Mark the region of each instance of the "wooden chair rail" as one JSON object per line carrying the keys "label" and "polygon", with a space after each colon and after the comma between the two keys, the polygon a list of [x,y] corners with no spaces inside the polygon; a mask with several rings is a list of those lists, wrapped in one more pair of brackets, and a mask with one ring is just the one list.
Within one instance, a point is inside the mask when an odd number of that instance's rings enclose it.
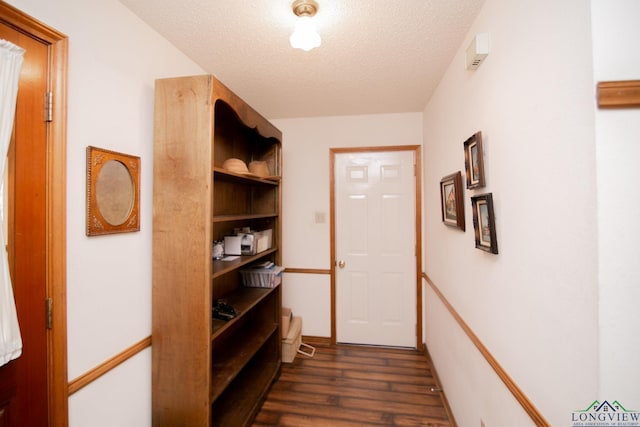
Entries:
{"label": "wooden chair rail", "polygon": [[68,394],[71,395],[108,372],[137,354],[151,345],[152,338],[149,336],[94,368],[84,374],[69,382],[68,387]]}
{"label": "wooden chair rail", "polygon": [[623,108],[640,107],[640,80],[630,80],[628,81],[621,81],[599,82],[597,86],[597,100],[599,108]]}
{"label": "wooden chair rail", "polygon": [[424,272],[423,277],[461,328],[472,342],[515,398],[536,425],[542,427],[550,427],[549,423],[507,373],[480,340],[468,325],[457,312],[444,296],[438,288]]}
{"label": "wooden chair rail", "polygon": [[285,273],[289,273],[310,274],[331,274],[331,270],[329,269],[321,269],[301,268],[285,268]]}

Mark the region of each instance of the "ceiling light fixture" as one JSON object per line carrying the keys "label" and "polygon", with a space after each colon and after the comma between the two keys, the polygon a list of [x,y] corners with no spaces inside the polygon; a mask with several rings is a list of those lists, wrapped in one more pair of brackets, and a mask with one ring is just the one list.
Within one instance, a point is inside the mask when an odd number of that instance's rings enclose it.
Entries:
{"label": "ceiling light fixture", "polygon": [[292,10],[297,17],[295,29],[290,38],[290,43],[293,48],[297,48],[308,51],[321,45],[321,39],[315,28],[312,18],[318,11],[318,4],[313,0],[297,0],[292,3]]}

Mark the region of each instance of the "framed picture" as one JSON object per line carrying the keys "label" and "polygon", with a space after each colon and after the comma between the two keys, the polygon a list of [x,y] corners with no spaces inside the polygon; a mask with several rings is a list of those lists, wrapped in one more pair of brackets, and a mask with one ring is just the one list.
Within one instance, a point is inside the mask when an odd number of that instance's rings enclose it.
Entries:
{"label": "framed picture", "polygon": [[87,202],[86,235],[90,236],[139,231],[140,227],[139,201],[140,195],[140,158],[138,157],[89,146],[86,153],[87,157],[86,194]]}
{"label": "framed picture", "polygon": [[480,130],[464,142],[465,160],[466,184],[467,189],[480,188],[485,186],[484,160],[483,157],[482,134]]}
{"label": "framed picture", "polygon": [[441,204],[442,221],[447,225],[458,227],[465,232],[464,204],[462,190],[462,179],[461,172],[459,171],[455,173],[444,177],[440,182]]}
{"label": "framed picture", "polygon": [[473,220],[475,235],[475,244],[476,248],[480,249],[493,254],[498,254],[498,249],[496,235],[495,221],[492,196],[492,193],[487,193],[472,197],[471,196],[473,215]]}

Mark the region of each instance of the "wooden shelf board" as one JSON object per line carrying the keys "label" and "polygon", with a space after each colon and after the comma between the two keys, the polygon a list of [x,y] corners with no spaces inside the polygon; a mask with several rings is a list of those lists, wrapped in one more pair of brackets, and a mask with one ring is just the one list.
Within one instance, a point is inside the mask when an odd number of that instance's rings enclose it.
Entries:
{"label": "wooden shelf board", "polygon": [[280,177],[276,176],[267,178],[263,178],[235,173],[226,170],[218,167],[214,167],[214,177],[218,179],[230,181],[235,182],[244,182],[253,184],[258,183],[266,185],[276,186],[279,185]]}
{"label": "wooden shelf board", "polygon": [[228,321],[217,319],[212,319],[212,332],[211,339],[214,340],[228,328],[238,321],[256,305],[278,288],[279,285],[273,288],[256,288],[244,287],[240,288],[235,292],[225,297],[226,302],[235,308],[240,313],[237,317]]}
{"label": "wooden shelf board", "polygon": [[244,220],[262,219],[271,218],[275,218],[279,215],[276,213],[269,213],[265,214],[248,214],[226,215],[217,215],[212,218],[214,223],[235,221]]}
{"label": "wooden shelf board", "polygon": [[277,251],[277,248],[272,248],[258,254],[250,256],[239,256],[235,259],[231,261],[214,260],[212,264],[212,278],[215,278],[224,274],[231,271],[235,270],[240,267],[253,262]]}
{"label": "wooden shelf board", "polygon": [[266,362],[253,365],[243,372],[222,396],[212,405],[211,418],[211,426],[249,426],[260,408],[268,391],[270,386],[279,374],[281,365],[280,362]]}
{"label": "wooden shelf board", "polygon": [[239,342],[235,342],[233,348],[218,349],[214,351],[214,357],[212,369],[211,394],[211,402],[214,402],[222,393],[235,379],[259,350],[278,330],[278,324],[271,324],[267,325],[263,325],[258,329],[246,334],[247,338]]}

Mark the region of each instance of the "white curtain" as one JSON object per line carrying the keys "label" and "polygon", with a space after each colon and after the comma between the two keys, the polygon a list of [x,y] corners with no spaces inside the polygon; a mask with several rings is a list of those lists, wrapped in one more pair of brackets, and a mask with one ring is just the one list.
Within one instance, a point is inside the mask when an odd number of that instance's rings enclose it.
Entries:
{"label": "white curtain", "polygon": [[22,352],[22,344],[8,263],[8,259],[5,241],[4,210],[4,180],[7,154],[13,128],[19,80],[19,76],[23,61],[24,49],[17,46],[5,40],[0,39],[0,243],[2,247],[0,253],[0,366],[20,356]]}

